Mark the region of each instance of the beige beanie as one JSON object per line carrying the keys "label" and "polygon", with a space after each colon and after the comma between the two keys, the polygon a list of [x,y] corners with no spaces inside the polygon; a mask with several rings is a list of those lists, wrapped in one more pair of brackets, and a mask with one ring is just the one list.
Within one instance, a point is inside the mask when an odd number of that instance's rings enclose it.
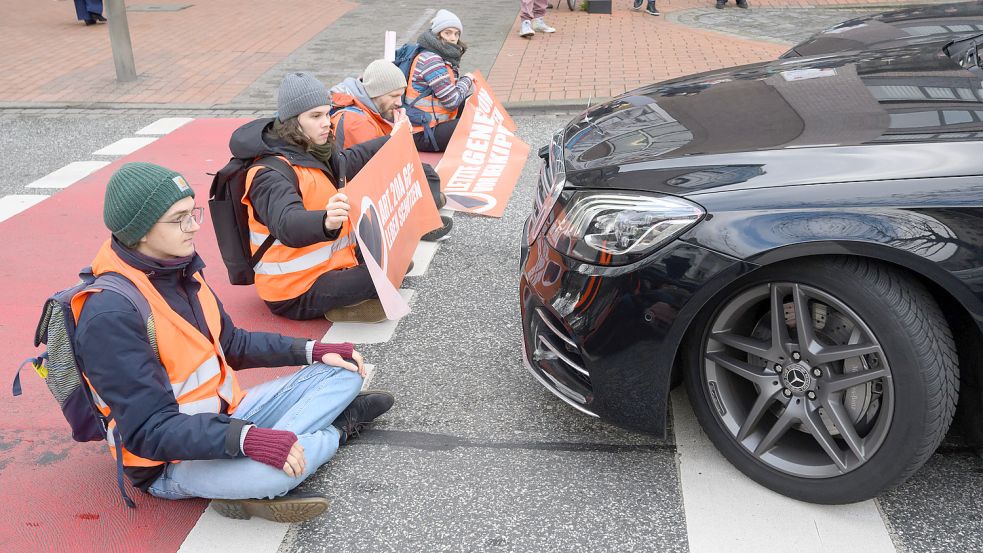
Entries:
{"label": "beige beanie", "polygon": [[399,89],[405,89],[407,85],[406,78],[398,67],[393,63],[383,59],[379,59],[370,63],[366,68],[361,79],[365,90],[369,97],[373,98],[378,97]]}

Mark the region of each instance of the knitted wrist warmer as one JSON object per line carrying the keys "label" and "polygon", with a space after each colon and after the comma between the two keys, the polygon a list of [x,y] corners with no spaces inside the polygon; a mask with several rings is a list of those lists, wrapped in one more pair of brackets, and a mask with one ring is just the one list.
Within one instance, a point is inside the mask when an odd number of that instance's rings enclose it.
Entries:
{"label": "knitted wrist warmer", "polygon": [[336,344],[321,343],[319,342],[314,344],[312,355],[313,362],[319,362],[325,354],[332,353],[336,353],[346,360],[352,360],[352,356],[354,349],[354,344],[347,342]]}
{"label": "knitted wrist warmer", "polygon": [[251,427],[247,433],[243,445],[243,451],[250,459],[266,464],[279,470],[283,468],[293,444],[298,440],[294,432],[256,427]]}

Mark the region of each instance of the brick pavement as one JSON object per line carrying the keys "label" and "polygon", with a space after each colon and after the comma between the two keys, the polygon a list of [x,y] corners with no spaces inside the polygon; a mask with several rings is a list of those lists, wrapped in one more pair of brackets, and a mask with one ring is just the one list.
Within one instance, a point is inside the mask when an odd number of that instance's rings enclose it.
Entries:
{"label": "brick pavement", "polygon": [[[0,20],[0,47],[6,53],[0,63],[5,78],[0,84],[0,109],[16,107],[30,116],[37,109],[92,107],[144,109],[266,110],[281,75],[290,70],[311,69],[330,85],[380,55],[383,29],[395,29],[401,41],[412,37],[438,5],[415,3],[400,11],[388,0],[284,0],[274,3],[251,0],[208,0],[174,13],[131,11],[153,0],[128,0],[129,20],[139,78],[135,83],[116,84],[107,26],[86,27],[75,21],[73,5],[66,0],[48,0],[23,7],[23,2],[0,0],[0,9],[19,16]],[[477,5],[465,0],[445,0],[439,4],[461,14],[472,47],[464,61],[464,70],[482,69],[502,100],[512,107],[583,104],[589,96],[601,100],[647,83],[690,73],[772,59],[787,48],[786,36],[759,32],[770,21],[785,23],[790,10],[762,9],[812,7],[857,8],[875,1],[881,9],[903,5],[906,0],[752,0],[750,12],[732,7],[719,13],[731,19],[729,27],[707,13],[713,0],[658,0],[659,7],[667,17],[653,17],[629,10],[630,0],[617,0],[611,16],[568,11],[565,4],[548,12],[548,19],[559,32],[526,40],[518,37],[518,0],[488,0]],[[800,16],[800,20],[817,28],[826,27],[836,11],[827,9],[822,17]],[[843,20],[857,13],[843,9]],[[744,29],[742,17],[753,23]]]}
{"label": "brick pavement", "polygon": [[[0,0],[0,10],[9,16],[0,19],[0,51],[5,52],[0,65],[4,78],[0,86],[0,102],[76,103],[85,102],[175,104],[225,104],[264,73],[356,4],[345,0],[279,0],[275,3],[250,0],[208,0],[176,12],[140,12],[131,8],[155,2],[144,0],[128,0],[128,19],[138,77],[133,83],[116,83],[107,25],[87,27],[76,21],[72,1],[50,0],[26,3],[14,0]],[[270,11],[275,5],[276,17],[270,17]]]}

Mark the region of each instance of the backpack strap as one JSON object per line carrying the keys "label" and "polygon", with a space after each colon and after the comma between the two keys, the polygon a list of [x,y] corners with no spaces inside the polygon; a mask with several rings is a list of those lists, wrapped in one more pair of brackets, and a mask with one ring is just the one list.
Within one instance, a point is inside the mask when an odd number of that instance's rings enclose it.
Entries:
{"label": "backpack strap", "polygon": [[[256,159],[251,166],[261,166],[276,172],[286,179],[299,191],[299,180],[291,165],[278,156],[263,156]],[[249,264],[253,269],[259,263],[262,257],[272,246],[276,239],[271,233],[267,237],[257,250],[249,259]]]}
{"label": "backpack strap", "polygon": [[[116,292],[126,298],[137,310],[142,320],[147,321],[151,315],[151,309],[149,303],[132,282],[124,276],[118,273],[108,272],[98,276],[89,287]],[[117,484],[122,497],[126,505],[131,508],[136,508],[135,503],[126,492],[125,486],[122,447],[122,438],[118,429],[118,425],[114,425],[112,430],[115,444],[117,467]],[[148,338],[159,360],[159,353],[156,348],[156,336],[149,336],[150,331],[148,327]]]}

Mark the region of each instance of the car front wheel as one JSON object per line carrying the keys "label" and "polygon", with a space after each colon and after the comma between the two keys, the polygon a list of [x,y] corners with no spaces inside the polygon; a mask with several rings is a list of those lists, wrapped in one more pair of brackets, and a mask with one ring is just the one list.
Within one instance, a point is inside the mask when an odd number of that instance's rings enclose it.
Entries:
{"label": "car front wheel", "polygon": [[711,441],[739,470],[766,487],[793,498],[816,503],[835,504],[865,500],[897,485],[919,468],[933,453],[949,428],[956,406],[959,382],[955,346],[948,326],[936,302],[919,282],[885,265],[860,259],[830,258],[788,262],[759,270],[749,280],[727,292],[698,321],[686,351],[686,386],[695,414]]}

